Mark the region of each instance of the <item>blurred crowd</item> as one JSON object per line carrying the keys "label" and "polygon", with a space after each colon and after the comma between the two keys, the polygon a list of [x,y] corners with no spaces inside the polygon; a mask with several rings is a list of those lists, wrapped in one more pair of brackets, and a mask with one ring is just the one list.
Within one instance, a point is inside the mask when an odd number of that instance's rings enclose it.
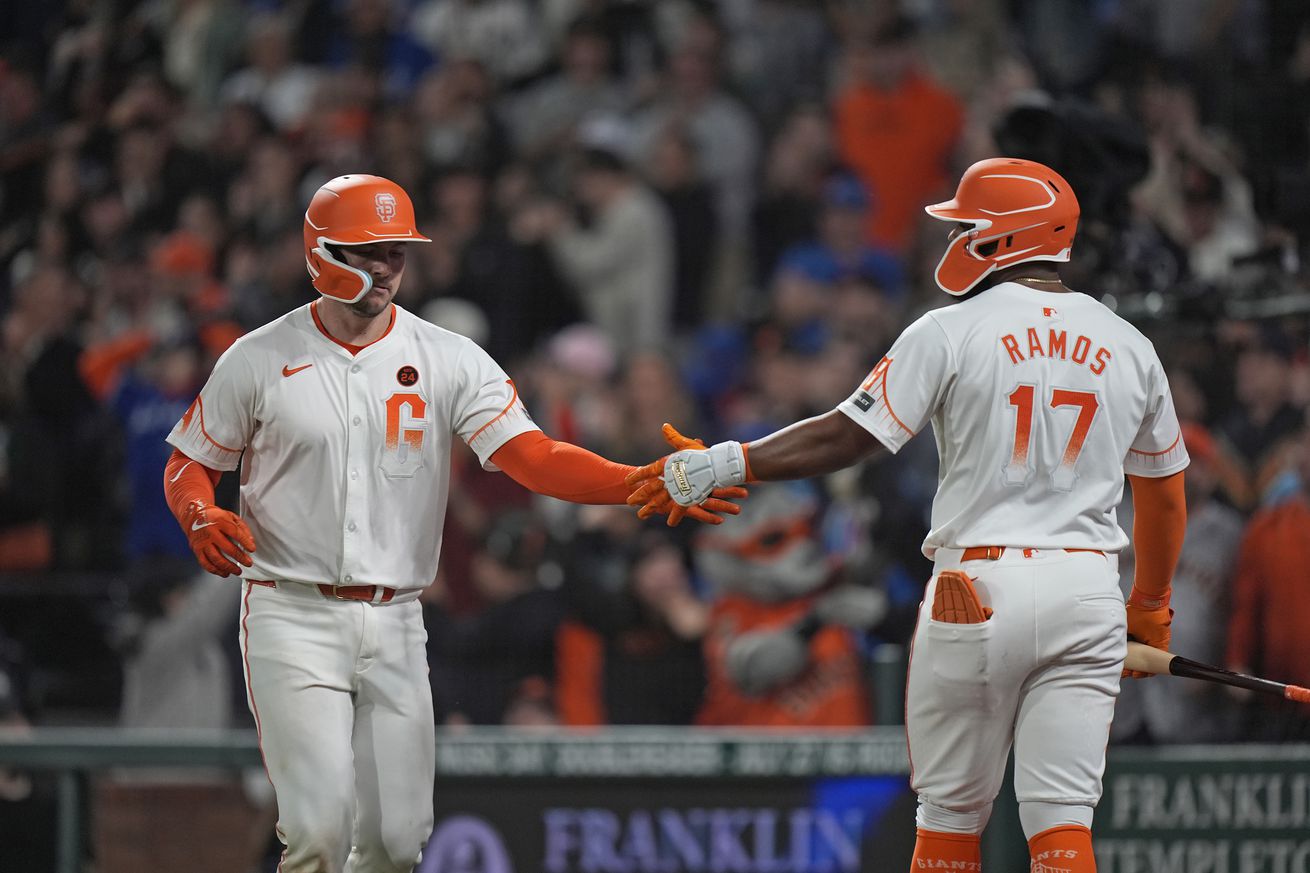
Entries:
{"label": "blurred crowd", "polygon": [[[0,658],[33,719],[73,709],[86,689],[57,677],[53,657],[74,673],[102,654],[82,640],[51,644],[72,609],[14,583],[91,573],[118,580],[84,620],[126,666],[125,717],[149,724],[188,716],[151,703],[150,663],[174,669],[182,656],[149,652],[151,622],[192,622],[158,638],[194,650],[190,679],[242,704],[219,663],[236,635],[195,630],[218,607],[185,607],[195,571],[160,487],[168,434],[220,353],[244,332],[311,300],[300,234],[305,203],[320,183],[346,172],[379,173],[404,185],[433,244],[413,247],[398,304],[480,342],[510,372],[542,430],[624,462],[643,463],[664,453],[662,421],[707,440],[752,438],[844,400],[907,322],[947,300],[930,278],[946,240],[920,207],[947,197],[968,163],[1004,152],[1053,164],[1076,186],[1085,215],[1066,283],[1105,301],[1151,336],[1166,363],[1194,465],[1187,475],[1192,517],[1176,586],[1176,648],[1191,657],[1306,683],[1310,636],[1303,635],[1310,543],[1310,8],[1300,0],[67,0],[16,5],[0,38],[0,566]],[[458,451],[441,569],[426,597],[435,702],[445,724],[865,724],[878,717],[878,653],[905,642],[930,564],[918,554],[936,481],[935,445],[922,436],[898,455],[814,482],[756,488],[742,517],[715,529],[666,528],[619,507],[573,507],[537,498]],[[1115,736],[1124,741],[1310,738],[1305,719],[1264,701],[1211,701],[1213,687],[1152,680],[1126,694]]]}

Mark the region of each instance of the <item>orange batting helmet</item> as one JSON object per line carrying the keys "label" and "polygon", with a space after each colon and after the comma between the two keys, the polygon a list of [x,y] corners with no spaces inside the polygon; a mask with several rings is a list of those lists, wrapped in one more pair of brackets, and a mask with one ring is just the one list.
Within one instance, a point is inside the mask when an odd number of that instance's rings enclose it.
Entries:
{"label": "orange batting helmet", "polygon": [[426,242],[432,241],[418,232],[412,201],[401,187],[388,179],[373,175],[351,174],[332,179],[319,188],[312,199],[305,214],[304,241],[306,264],[314,286],[323,296],[346,303],[358,302],[373,286],[372,277],[364,271],[351,267],[335,256],[329,247],[358,245],[389,241]]}
{"label": "orange batting helmet", "polygon": [[1035,260],[1068,262],[1080,212],[1078,201],[1066,179],[1047,167],[1032,161],[1008,158],[995,158],[977,162],[965,171],[953,199],[926,207],[926,212],[935,219],[969,225],[968,229],[951,240],[934,274],[938,285],[949,294],[959,296],[970,292],[985,276],[997,269]]}

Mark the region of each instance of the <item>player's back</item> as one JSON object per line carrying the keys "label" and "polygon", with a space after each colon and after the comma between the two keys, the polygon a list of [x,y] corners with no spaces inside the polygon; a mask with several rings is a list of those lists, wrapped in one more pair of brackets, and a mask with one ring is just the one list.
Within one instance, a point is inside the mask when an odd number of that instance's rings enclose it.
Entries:
{"label": "player's back", "polygon": [[1015,283],[1002,283],[968,300],[927,314],[940,328],[953,360],[931,416],[940,456],[940,482],[925,550],[979,545],[1119,549],[1128,541],[1115,522],[1114,510],[1121,498],[1125,471],[1159,475],[1159,470],[1187,463],[1163,370],[1152,345],[1141,333],[1097,301],[1081,293],[1051,293]]}

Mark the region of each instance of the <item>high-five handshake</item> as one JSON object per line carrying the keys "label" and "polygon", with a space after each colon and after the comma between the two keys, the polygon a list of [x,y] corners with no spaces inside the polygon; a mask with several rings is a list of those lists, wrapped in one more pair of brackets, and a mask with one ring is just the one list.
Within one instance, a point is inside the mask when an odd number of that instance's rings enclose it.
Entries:
{"label": "high-five handshake", "polygon": [[626,481],[633,490],[626,503],[637,508],[639,517],[645,519],[656,514],[667,514],[668,526],[675,526],[686,516],[708,523],[721,523],[722,518],[714,513],[738,514],[739,507],[721,498],[743,498],[748,492],[742,487],[750,478],[744,445],[734,441],[723,442],[707,448],[701,441],[684,436],[667,422],[663,426],[663,437],[676,451],[630,473]]}
{"label": "high-five handshake", "polygon": [[668,423],[663,426],[664,437],[676,451],[628,474],[627,485],[632,489],[626,503],[636,507],[641,518],[667,513],[669,526],[678,524],[684,516],[719,524],[723,520],[713,513],[737,514],[740,510],[727,499],[744,497],[747,493],[742,486],[750,482],[803,479],[838,471],[886,450],[882,442],[839,408],[793,424],[749,444],[727,441],[706,447],[701,442],[684,437]]}

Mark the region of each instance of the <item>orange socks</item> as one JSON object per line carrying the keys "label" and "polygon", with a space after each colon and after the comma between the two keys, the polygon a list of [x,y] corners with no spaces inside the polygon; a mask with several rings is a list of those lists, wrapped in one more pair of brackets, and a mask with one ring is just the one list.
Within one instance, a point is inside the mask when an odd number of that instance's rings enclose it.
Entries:
{"label": "orange socks", "polygon": [[1077,825],[1064,825],[1045,830],[1031,838],[1028,842],[1032,860],[1031,873],[1095,873],[1096,865],[1092,847],[1091,832],[1085,827]]}
{"label": "orange socks", "polygon": [[911,872],[925,870],[981,871],[980,836],[975,834],[937,832],[919,828],[911,867]]}

